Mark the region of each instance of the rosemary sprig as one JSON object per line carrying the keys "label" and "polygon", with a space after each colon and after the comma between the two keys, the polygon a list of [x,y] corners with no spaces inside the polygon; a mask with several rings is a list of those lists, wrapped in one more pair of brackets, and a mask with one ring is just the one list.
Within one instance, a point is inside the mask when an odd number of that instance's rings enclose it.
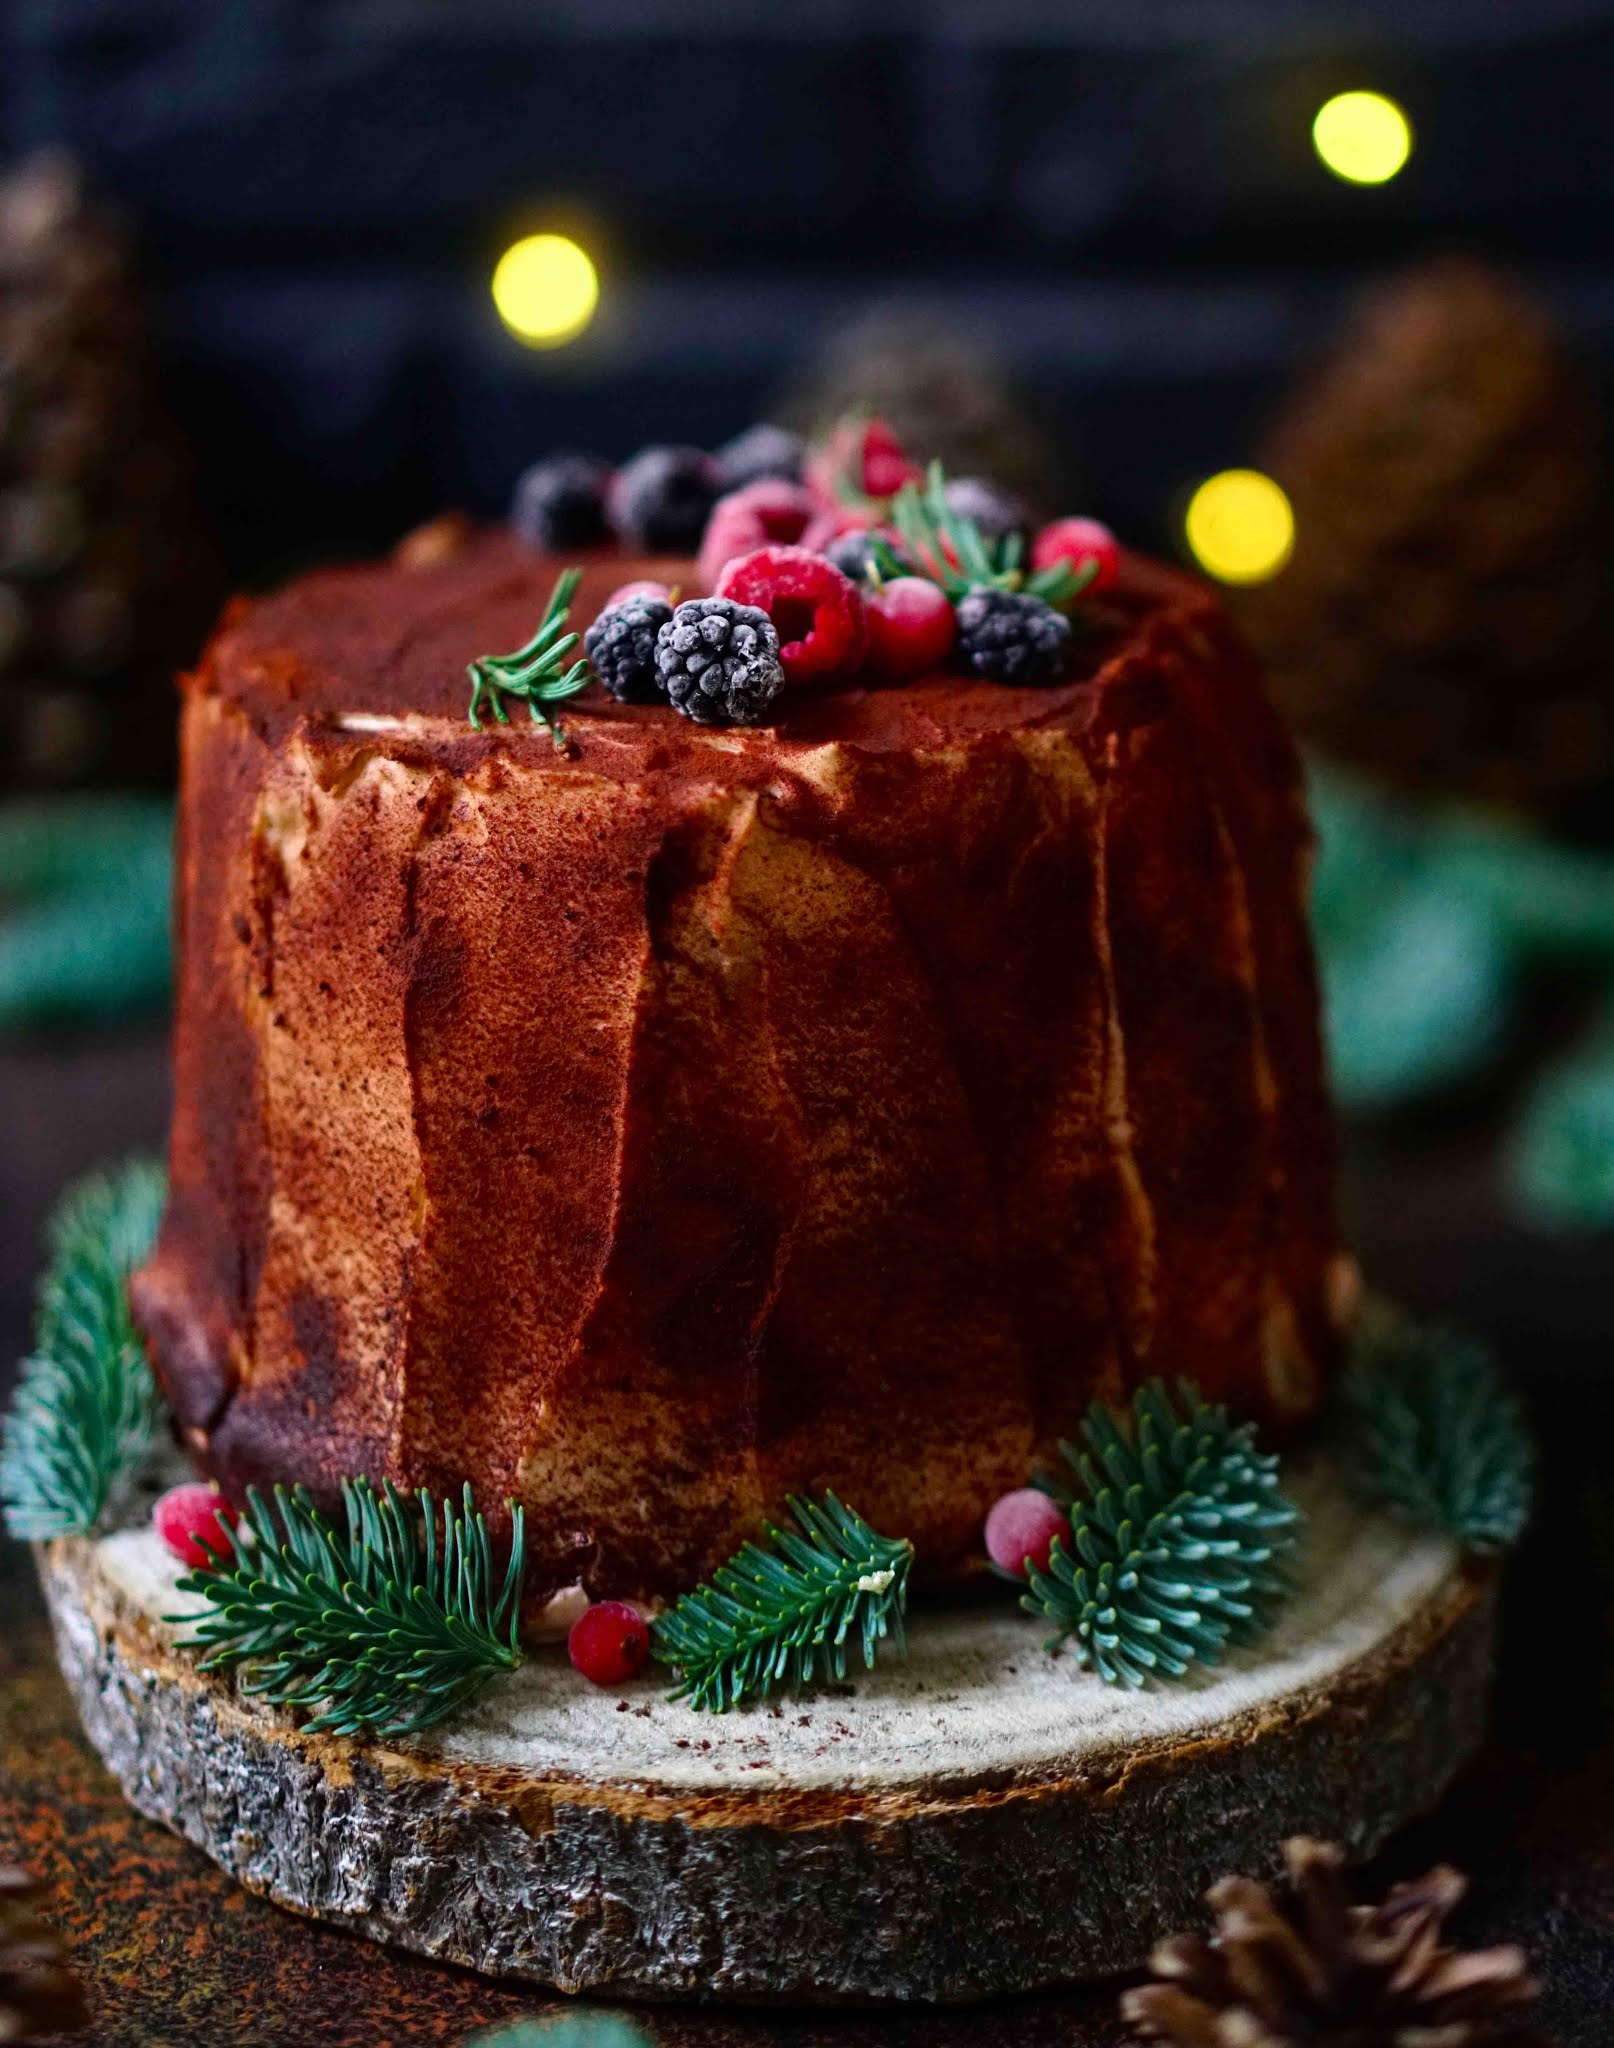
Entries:
{"label": "rosemary sprig", "polygon": [[252,1488],[228,1556],[179,1580],[180,1590],[201,1596],[210,1610],[200,1617],[172,1617],[194,1625],[185,1647],[208,1649],[203,1670],[241,1666],[243,1689],[281,1705],[323,1707],[308,1726],[341,1734],[404,1735],[436,1725],[473,1697],[492,1678],[519,1666],[519,1600],[524,1567],[524,1511],[514,1506],[510,1560],[497,1592],[484,1516],[475,1511],[468,1483],[460,1509],[422,1489],[409,1501],[388,1483],[379,1494],[365,1480],[342,1483],[345,1529],[339,1532],[316,1507],[306,1488],[275,1487],[272,1502]]}
{"label": "rosemary sprig", "polygon": [[579,644],[580,634],[565,631],[570,604],[582,575],[575,566],[558,576],[536,631],[526,644],[509,654],[482,656],[467,665],[472,687],[467,716],[472,726],[481,731],[484,704],[498,722],[508,724],[507,697],[526,701],[532,720],[547,724],[557,748],[566,744],[564,732],[551,707],[584,689],[591,673],[585,656],[565,666],[565,658]]}
{"label": "rosemary sprig", "polygon": [[750,1541],[704,1585],[652,1622],[652,1655],[677,1669],[680,1681],[670,1698],[688,1698],[695,1708],[721,1712],[751,1697],[767,1697],[778,1683],[798,1688],[829,1675],[845,1679],[848,1640],[861,1645],[864,1667],[872,1668],[878,1642],[889,1633],[900,1654],[904,1648],[903,1618],[913,1551],[910,1541],[881,1537],[858,1515],[827,1491],[819,1503],[795,1497],[787,1503],[798,1529],[765,1528],[774,1550]]}
{"label": "rosemary sprig", "polygon": [[1253,1424],[1234,1425],[1224,1407],[1207,1405],[1191,1385],[1179,1384],[1177,1406],[1158,1379],[1135,1392],[1125,1429],[1101,1402],[1090,1407],[1082,1428],[1088,1449],[1060,1446],[1078,1481],[1075,1489],[1047,1488],[1070,1511],[1070,1539],[1056,1538],[1046,1572],[1030,1565],[1022,1607],[1057,1624],[1049,1647],[1073,1638],[1077,1657],[1109,1682],[1138,1687],[1152,1674],[1183,1675],[1195,1661],[1213,1666],[1229,1643],[1248,1640],[1267,1626],[1272,1606],[1291,1590],[1287,1558],[1294,1547],[1298,1511],[1279,1486],[1276,1458],[1255,1450]]}
{"label": "rosemary sprig", "polygon": [[[1086,562],[1078,568],[1065,561],[1028,574],[1024,570],[1022,536],[1013,533],[997,544],[987,542],[976,522],[952,510],[945,497],[946,474],[940,461],[931,462],[923,488],[909,481],[892,502],[892,520],[921,573],[938,584],[955,602],[976,587],[1024,592],[1063,610],[1085,591],[1099,571],[1097,562]],[[890,565],[881,561],[882,574],[901,573],[894,556]]]}
{"label": "rosemary sprig", "polygon": [[136,1160],[82,1180],[66,1193],[50,1224],[51,1256],[39,1295],[34,1355],[25,1364],[10,1406],[0,1451],[0,1501],[9,1533],[24,1540],[91,1533],[149,1452],[159,1410],[158,1392],[127,1302],[127,1275],[144,1259],[154,1239],[164,1197],[164,1172],[154,1161]]}

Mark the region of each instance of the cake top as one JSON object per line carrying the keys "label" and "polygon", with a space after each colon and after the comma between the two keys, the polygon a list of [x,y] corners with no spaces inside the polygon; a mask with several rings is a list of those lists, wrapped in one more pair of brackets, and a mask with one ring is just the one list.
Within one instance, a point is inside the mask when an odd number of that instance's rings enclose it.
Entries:
{"label": "cake top", "polygon": [[[1191,579],[1121,551],[1097,521],[1065,518],[1034,532],[1025,512],[981,480],[920,476],[878,421],[846,429],[839,447],[807,452],[775,429],[754,430],[718,457],[654,448],[615,472],[582,457],[551,457],[525,475],[508,528],[476,532],[452,517],[419,531],[386,562],[318,572],[230,611],[193,686],[234,699],[267,731],[301,720],[326,731],[453,745],[470,763],[513,746],[530,762],[564,736],[560,760],[717,763],[843,742],[875,752],[937,748],[991,732],[1086,725],[1101,695],[1118,716],[1130,689],[1155,690],[1157,629],[1189,627],[1216,600]],[[724,459],[743,470],[747,449],[796,474],[765,474],[721,492]],[[735,727],[766,732],[741,745]]]}
{"label": "cake top", "polygon": [[[472,754],[503,746],[553,752],[548,734],[517,709],[510,725],[477,733],[467,722],[467,664],[480,655],[521,644],[532,630],[560,564],[535,556],[510,534],[493,529],[467,537],[442,560],[415,567],[395,561],[315,572],[264,599],[238,603],[215,642],[199,683],[237,699],[266,727],[303,717],[356,733],[420,721],[457,727]],[[862,674],[782,694],[768,723],[780,746],[811,746],[838,739],[877,750],[938,745],[980,732],[1081,721],[1099,694],[1148,672],[1152,629],[1163,619],[1183,620],[1217,601],[1188,577],[1128,554],[1115,587],[1091,602],[1066,676],[1054,685],[1014,687],[938,665],[899,685]],[[565,729],[586,751],[589,740],[631,736],[672,747],[733,748],[735,731],[691,724],[665,703],[617,703],[596,683],[564,706]],[[603,553],[586,558],[569,624],[581,631],[596,621],[606,597],[626,581],[651,578],[696,594],[700,587],[690,560],[642,559]]]}

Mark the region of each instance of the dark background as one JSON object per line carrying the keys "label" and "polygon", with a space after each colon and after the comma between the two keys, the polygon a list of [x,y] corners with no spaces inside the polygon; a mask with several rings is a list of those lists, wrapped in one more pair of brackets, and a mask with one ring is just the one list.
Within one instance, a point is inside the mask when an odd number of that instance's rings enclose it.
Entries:
{"label": "dark background", "polygon": [[[1180,491],[1203,473],[1245,458],[1276,384],[1363,275],[1437,249],[1465,246],[1521,267],[1550,294],[1599,368],[1614,349],[1608,222],[1614,191],[1614,10],[1593,0],[1392,0],[1321,6],[1295,0],[960,0],[933,6],[841,0],[165,0],[5,0],[0,7],[0,155],[69,143],[132,208],[154,289],[173,398],[200,454],[206,508],[238,581],[336,550],[377,546],[445,501],[496,509],[520,465],[560,440],[620,457],[652,438],[718,442],[755,415],[825,333],[895,293],[996,347],[1025,387],[1083,502],[1142,544],[1173,545]],[[494,259],[515,234],[546,225],[572,230],[601,264],[601,315],[574,345],[530,353],[502,332],[486,291]],[[1383,188],[1348,187],[1326,174],[1309,144],[1311,114],[1333,91],[1365,85],[1393,93],[1410,111],[1419,143],[1407,171]]]}
{"label": "dark background", "polygon": [[[835,328],[895,296],[994,348],[1024,389],[1078,503],[1142,544],[1174,549],[1182,491],[1206,472],[1250,459],[1274,394],[1364,277],[1455,245],[1515,266],[1551,299],[1604,387],[1614,362],[1614,7],[1585,0],[1417,0],[1315,7],[1298,0],[1005,0],[935,7],[757,0],[0,0],[0,158],[68,143],[127,206],[139,234],[169,396],[195,447],[204,512],[236,583],[262,583],[302,560],[381,546],[446,502],[497,511],[519,467],[559,441],[621,457],[651,438],[718,442],[767,407]],[[1535,1233],[1505,1218],[1487,1104],[1468,1101],[1351,1134],[1350,1223],[1377,1282],[1490,1336],[1526,1390],[1544,1445],[1542,1518],[1512,1574],[1496,1745],[1463,1792],[1394,1855],[1399,1869],[1451,1855],[1475,1871],[1474,1938],[1523,1937],[1551,1983],[1547,2016],[1563,2043],[1607,2042],[1614,1941],[1614,1775],[1608,1755],[1614,1543],[1608,1476],[1609,1242]],[[19,1550],[0,1565],[0,1854],[20,1830],[95,1981],[106,2042],[444,2039],[517,2003],[505,1991],[381,1956],[240,1899],[195,1856],[128,1817],[67,1731]],[[166,1112],[161,1023],[25,1035],[0,1048],[0,1374],[23,1347],[45,1206],[84,1165],[159,1140]],[[573,231],[601,264],[601,315],[574,345],[529,353],[502,331],[487,295],[493,260],[516,234],[543,226]],[[1043,1999],[963,2022],[676,2025],[675,2041],[1086,2043],[1111,2038],[1097,2002]],[[1310,115],[1332,91],[1366,84],[1395,94],[1417,126],[1411,166],[1381,190],[1336,183],[1311,153]]]}

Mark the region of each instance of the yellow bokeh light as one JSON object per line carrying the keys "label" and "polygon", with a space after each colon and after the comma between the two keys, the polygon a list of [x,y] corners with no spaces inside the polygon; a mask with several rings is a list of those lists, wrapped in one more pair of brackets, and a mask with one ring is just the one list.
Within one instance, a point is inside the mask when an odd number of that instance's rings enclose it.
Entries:
{"label": "yellow bokeh light", "polygon": [[586,252],[571,238],[554,232],[526,236],[506,250],[494,270],[491,289],[496,309],[507,328],[521,341],[534,347],[555,347],[572,340],[588,326],[598,305],[599,285],[596,267]]}
{"label": "yellow bokeh light", "polygon": [[1255,470],[1234,469],[1209,477],[1195,490],[1186,511],[1185,527],[1188,544],[1197,562],[1208,574],[1227,584],[1257,585],[1275,575],[1289,559],[1294,540],[1294,518],[1287,495],[1273,479]]}
{"label": "yellow bokeh light", "polygon": [[1382,184],[1397,175],[1412,153],[1413,133],[1408,117],[1398,103],[1374,91],[1354,90],[1333,96],[1318,110],[1312,125],[1312,141],[1323,164],[1339,178],[1355,184]]}

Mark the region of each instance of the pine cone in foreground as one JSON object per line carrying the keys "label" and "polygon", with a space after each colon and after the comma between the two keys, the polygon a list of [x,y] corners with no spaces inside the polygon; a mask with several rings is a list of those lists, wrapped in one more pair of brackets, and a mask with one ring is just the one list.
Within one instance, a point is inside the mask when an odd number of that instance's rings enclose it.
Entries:
{"label": "pine cone in foreground", "polygon": [[1511,1946],[1464,1953],[1441,1945],[1442,1924],[1465,1890],[1465,1879],[1444,1865],[1395,1888],[1378,1907],[1352,1907],[1343,1880],[1343,1854],[1337,1846],[1299,1836],[1283,1846],[1295,1897],[1287,1907],[1265,1885],[1238,1875],[1221,1880],[1205,1895],[1218,1916],[1211,1940],[1179,1935],[1159,1944],[1150,1959],[1158,1982],[1124,1993],[1121,2012],[1143,2039],[1182,2048],[1526,2048],[1513,2016],[1537,1995],[1522,1952]]}
{"label": "pine cone in foreground", "polygon": [[18,2048],[43,2037],[79,2031],[88,2024],[89,2014],[81,1987],[66,1963],[61,1944],[33,1911],[41,1889],[25,1871],[0,1865],[0,2042]]}

